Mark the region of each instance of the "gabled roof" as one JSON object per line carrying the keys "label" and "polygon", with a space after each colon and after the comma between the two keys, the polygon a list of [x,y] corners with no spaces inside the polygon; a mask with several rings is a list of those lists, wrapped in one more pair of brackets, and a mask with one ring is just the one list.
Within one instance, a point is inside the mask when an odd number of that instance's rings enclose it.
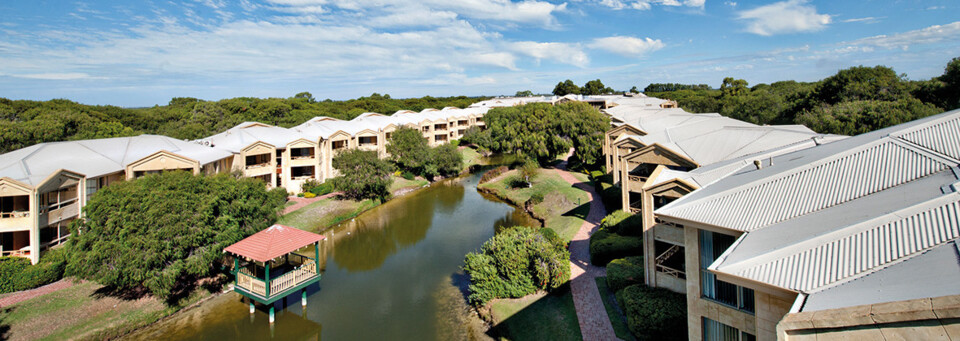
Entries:
{"label": "gabled roof", "polygon": [[[748,165],[655,211],[661,218],[699,223],[744,232],[709,268],[715,272],[809,294],[812,309],[836,308],[838,303],[856,305],[883,302],[887,300],[960,294],[960,288],[949,278],[960,278],[960,254],[955,242],[960,238],[960,161],[956,156],[959,149],[953,142],[960,134],[960,109],[896,126],[762,160],[761,169]],[[929,281],[909,284],[899,277],[910,274]],[[891,291],[883,293],[875,291],[882,287]]]}
{"label": "gabled roof", "polygon": [[225,248],[224,251],[260,262],[266,262],[273,259],[293,252],[299,249],[327,238],[324,236],[283,225],[276,224]]}
{"label": "gabled roof", "polygon": [[255,122],[245,122],[226,131],[203,139],[204,142],[208,142],[215,147],[238,153],[245,148],[257,142],[264,142],[278,148],[284,148],[287,144],[304,137],[301,133],[296,130],[268,125]]}
{"label": "gabled roof", "polygon": [[63,169],[80,173],[92,178],[125,170],[126,166],[143,158],[161,151],[167,151],[197,161],[202,165],[229,157],[231,153],[220,149],[157,135],[139,135],[141,136],[74,141],[41,143],[0,155],[0,177],[8,177],[34,186],[54,172]]}

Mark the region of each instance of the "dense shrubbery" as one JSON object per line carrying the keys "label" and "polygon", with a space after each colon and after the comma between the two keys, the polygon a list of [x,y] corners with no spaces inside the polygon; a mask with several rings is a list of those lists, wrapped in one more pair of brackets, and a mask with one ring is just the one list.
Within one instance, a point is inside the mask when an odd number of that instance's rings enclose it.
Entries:
{"label": "dense shrubbery", "polygon": [[465,258],[463,269],[470,278],[470,302],[479,306],[495,298],[515,298],[531,294],[539,290],[553,290],[570,280],[569,252],[564,244],[557,236],[541,229],[525,227],[512,227],[500,231],[492,238],[485,242],[478,253],[469,253]]}
{"label": "dense shrubbery", "polygon": [[39,262],[35,265],[31,265],[29,259],[18,257],[0,257],[0,294],[5,293],[30,289],[54,282],[62,278],[67,261],[68,255],[65,247],[60,247],[48,251],[43,254]]}
{"label": "dense shrubbery", "polygon": [[943,75],[929,80],[911,81],[885,66],[867,67],[860,66],[841,70],[834,75],[817,82],[808,83],[789,81],[761,84],[748,89],[746,81],[730,78],[724,80],[721,90],[712,90],[697,86],[649,86],[647,95],[675,100],[687,111],[700,113],[707,112],[717,112],[726,116],[758,124],[803,124],[818,132],[851,135],[862,133],[906,122],[960,107],[960,58],[955,58],[946,65]]}
{"label": "dense shrubbery", "polygon": [[493,169],[489,170],[482,175],[479,181],[479,185],[485,183],[493,179],[510,170],[508,166],[500,166]]}
{"label": "dense shrubbery", "polygon": [[198,279],[212,274],[222,259],[223,248],[273,224],[285,202],[287,193],[282,189],[267,190],[259,180],[248,178],[238,179],[226,174],[211,176],[196,176],[186,172],[176,171],[147,176],[131,181],[124,181],[101,189],[84,207],[85,218],[72,225],[67,274],[73,275],[123,290],[140,291],[144,289],[155,296],[167,299],[174,299]]}
{"label": "dense shrubbery", "polygon": [[449,176],[458,174],[463,168],[463,157],[454,143],[448,143],[433,148],[429,147],[426,139],[419,130],[407,127],[401,127],[392,133],[389,143],[386,148],[396,166],[404,171],[405,179],[407,173],[412,174],[408,180],[412,179],[415,173],[431,179],[437,175]]}
{"label": "dense shrubbery", "polygon": [[600,195],[602,201],[607,211],[612,212],[621,209],[622,205],[621,189],[612,185],[613,179],[613,174],[606,174],[592,178],[596,190]]}
{"label": "dense shrubbery", "polygon": [[644,268],[642,256],[635,256],[623,258],[613,260],[607,264],[607,275],[606,279],[609,289],[615,293],[631,285],[644,283]]}
{"label": "dense shrubbery", "polygon": [[624,311],[627,318],[628,326],[632,333],[640,340],[687,340],[687,324],[686,299],[684,295],[672,292],[668,290],[659,288],[650,288],[641,284],[627,286],[616,294],[618,302]]}
{"label": "dense shrubbery", "polygon": [[394,167],[390,162],[380,159],[375,151],[367,151],[356,149],[350,149],[340,152],[332,159],[332,166],[339,171],[340,175],[329,180],[335,189],[342,192],[344,197],[355,199],[384,199],[390,197],[389,188],[393,180],[391,176]]}
{"label": "dense shrubbery", "polygon": [[555,105],[544,103],[534,103],[515,107],[491,109],[484,117],[488,130],[470,130],[465,134],[464,139],[498,153],[517,154],[536,159],[542,163],[548,162],[556,156],[565,153],[572,147],[576,149],[575,156],[585,164],[596,164],[602,160],[601,147],[603,134],[609,127],[609,119],[594,108],[582,101]]}
{"label": "dense shrubbery", "polygon": [[589,249],[591,257],[591,263],[598,266],[604,266],[612,260],[625,257],[638,255],[642,255],[642,232],[639,220],[641,217],[627,213],[623,211],[616,211],[603,219],[599,230],[590,236]]}
{"label": "dense shrubbery", "polygon": [[0,99],[0,153],[6,152],[42,142],[128,136],[143,134],[159,134],[181,139],[195,139],[215,134],[246,121],[256,121],[290,128],[317,116],[327,116],[342,119],[351,119],[365,112],[391,114],[402,109],[418,111],[428,108],[458,107],[462,108],[484,99],[467,97],[391,99],[388,95],[374,94],[370,96],[344,101],[316,100],[308,93],[302,93],[290,98],[269,98],[265,99],[244,97],[214,101],[206,101],[193,98],[172,98],[168,105],[148,108],[129,109],[112,106],[94,106],[84,105],[61,99],[40,102],[36,101]]}

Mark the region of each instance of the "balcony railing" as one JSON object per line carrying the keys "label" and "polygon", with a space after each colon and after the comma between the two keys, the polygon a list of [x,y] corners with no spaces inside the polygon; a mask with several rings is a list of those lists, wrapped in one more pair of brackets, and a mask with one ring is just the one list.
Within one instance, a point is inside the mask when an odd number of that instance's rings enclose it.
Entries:
{"label": "balcony railing", "polygon": [[250,165],[247,165],[246,168],[248,170],[261,167],[265,167],[269,165],[269,162],[266,162],[262,163]]}
{"label": "balcony railing", "polygon": [[659,272],[675,277],[681,279],[685,279],[685,272],[680,270],[674,269],[663,265],[657,264],[655,269]]}
{"label": "balcony railing", "polygon": [[14,211],[10,212],[0,212],[0,219],[11,218],[22,218],[29,217],[30,215],[29,211]]}
{"label": "balcony railing", "polygon": [[257,277],[245,268],[241,268],[237,275],[237,281],[236,286],[241,288],[251,293],[261,296],[265,298],[270,296],[283,295],[285,291],[294,288],[303,283],[315,278],[317,275],[317,267],[315,261],[305,257],[301,257],[304,261],[302,265],[276,278],[270,280],[269,285],[269,296],[266,291],[268,285],[261,279]]}
{"label": "balcony railing", "polygon": [[644,176],[634,175],[629,175],[628,177],[629,181],[638,182],[645,182],[647,179],[648,178]]}
{"label": "balcony railing", "polygon": [[310,159],[314,159],[314,155],[306,155],[302,156],[293,156],[292,155],[291,160],[301,160]]}

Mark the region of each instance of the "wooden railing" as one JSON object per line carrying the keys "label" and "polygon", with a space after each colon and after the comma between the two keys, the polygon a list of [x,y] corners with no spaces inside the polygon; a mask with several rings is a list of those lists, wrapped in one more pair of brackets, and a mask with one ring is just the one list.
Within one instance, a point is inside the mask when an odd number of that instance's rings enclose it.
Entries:
{"label": "wooden railing", "polygon": [[680,279],[685,279],[685,272],[658,264],[656,266],[657,271]]}
{"label": "wooden railing", "polygon": [[243,288],[252,293],[262,296],[266,297],[266,287],[263,281],[255,276],[246,269],[242,268],[237,275],[237,286]]}
{"label": "wooden railing", "polygon": [[277,278],[270,281],[270,291],[271,295],[282,292],[291,288],[295,287],[303,282],[316,276],[315,268],[315,262],[306,262],[300,267]]}

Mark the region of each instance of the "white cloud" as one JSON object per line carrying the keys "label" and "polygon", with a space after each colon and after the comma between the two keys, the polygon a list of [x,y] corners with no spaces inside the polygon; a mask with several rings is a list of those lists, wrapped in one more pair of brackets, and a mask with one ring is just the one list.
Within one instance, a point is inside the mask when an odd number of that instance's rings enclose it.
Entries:
{"label": "white cloud", "polygon": [[665,45],[662,41],[658,39],[629,37],[625,36],[614,36],[612,37],[598,38],[588,45],[591,48],[599,49],[629,57],[638,57],[657,50],[662,49]]}
{"label": "white cloud", "polygon": [[83,73],[38,73],[34,74],[30,74],[10,75],[19,78],[35,79],[46,80],[75,80],[82,79],[91,78],[89,74]]}
{"label": "white cloud", "polygon": [[956,42],[960,41],[960,21],[942,25],[934,25],[926,28],[889,35],[882,35],[864,38],[849,42],[841,43],[841,45],[845,45],[862,48],[867,47],[876,47],[888,49],[897,49],[906,50],[914,45],[918,45],[942,43],[948,41],[952,41]]}
{"label": "white cloud", "polygon": [[736,7],[738,4],[737,2],[729,1],[725,1],[724,4],[725,5],[732,7]]}
{"label": "white cloud", "polygon": [[843,23],[853,23],[858,22],[871,23],[875,23],[881,21],[879,20],[885,18],[883,17],[864,17],[860,18],[853,18],[842,20]]}
{"label": "white cloud", "polygon": [[586,67],[589,63],[589,58],[582,50],[580,44],[575,44],[548,42],[521,41],[509,44],[509,49],[517,53],[535,58],[538,62],[543,59],[556,61],[557,62],[582,67]]}
{"label": "white cloud", "polygon": [[758,7],[740,12],[737,18],[748,22],[747,31],[758,35],[769,36],[777,34],[819,31],[826,27],[831,21],[831,16],[817,13],[816,8],[811,5],[807,5],[808,0],[788,0]]}
{"label": "white cloud", "polygon": [[617,10],[627,9],[642,10],[647,10],[651,9],[653,5],[659,5],[673,7],[679,7],[683,6],[687,7],[703,9],[705,5],[706,0],[636,0],[629,1],[619,0],[599,0],[597,3],[602,6]]}

